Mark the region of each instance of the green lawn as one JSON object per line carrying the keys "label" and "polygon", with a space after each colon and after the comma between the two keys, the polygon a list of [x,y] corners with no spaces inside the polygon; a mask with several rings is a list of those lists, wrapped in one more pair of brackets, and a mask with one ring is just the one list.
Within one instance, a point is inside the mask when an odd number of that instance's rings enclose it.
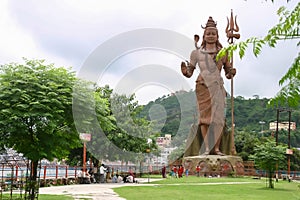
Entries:
{"label": "green lawn", "polygon": [[[38,199],[41,200],[74,200],[74,198],[70,196],[62,195],[52,195],[40,194]],[[10,195],[6,193],[7,194],[2,194],[2,198],[0,195],[0,200],[9,200],[11,199]],[[14,194],[12,197],[13,200],[24,199],[24,197],[23,195],[21,199],[19,195]]]}
{"label": "green lawn", "polygon": [[70,196],[62,195],[51,195],[41,194],[38,199],[41,200],[74,200],[74,198]]}
{"label": "green lawn", "polygon": [[[203,197],[206,199],[219,200],[229,199],[232,200],[239,200],[243,199],[252,200],[296,200],[296,199],[300,200],[300,189],[299,187],[300,183],[297,183],[279,180],[279,182],[275,184],[275,189],[271,189],[267,188],[265,179],[258,180],[249,178],[202,178],[190,176],[191,177],[178,179],[166,179],[161,181],[153,182],[149,184],[141,184],[141,186],[130,186],[115,188],[114,191],[127,200],[146,200],[150,199],[161,200],[190,200],[194,200]],[[150,185],[152,184],[158,184],[156,185]]]}

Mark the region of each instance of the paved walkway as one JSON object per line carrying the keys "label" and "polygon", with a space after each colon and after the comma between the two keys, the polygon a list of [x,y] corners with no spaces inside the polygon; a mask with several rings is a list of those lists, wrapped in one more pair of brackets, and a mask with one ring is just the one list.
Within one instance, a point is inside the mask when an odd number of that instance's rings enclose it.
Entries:
{"label": "paved walkway", "polygon": [[[56,194],[60,195],[60,194],[73,196],[76,200],[82,199],[83,198],[93,200],[125,200],[125,199],[118,196],[113,190],[113,188],[127,186],[134,186],[142,185],[144,184],[130,183],[106,183],[102,184],[96,183],[98,184],[81,184],[71,185],[61,186],[43,187],[39,189],[39,193],[42,194]],[[147,179],[139,179],[137,180],[141,183],[146,182],[149,180]],[[150,181],[152,181],[151,178]],[[153,179],[156,180],[158,179]]]}
{"label": "paved walkway", "polygon": [[[58,186],[46,187],[40,188],[40,194],[58,194],[69,195],[75,198],[75,200],[83,199],[96,200],[126,200],[126,199],[119,197],[113,190],[113,188],[128,186],[152,186],[157,184],[149,184],[127,183],[106,183],[102,184],[96,183],[98,184],[78,184],[74,185]],[[252,182],[225,182],[203,183],[192,183],[189,185],[207,185],[232,184],[230,185],[239,184],[244,184],[255,183],[251,181]],[[143,183],[148,182],[148,179],[140,179],[138,178],[139,183]],[[149,179],[150,182],[155,181],[160,179]],[[182,185],[178,183],[179,184],[169,184],[172,185]],[[258,182],[256,183],[260,183],[262,182]]]}

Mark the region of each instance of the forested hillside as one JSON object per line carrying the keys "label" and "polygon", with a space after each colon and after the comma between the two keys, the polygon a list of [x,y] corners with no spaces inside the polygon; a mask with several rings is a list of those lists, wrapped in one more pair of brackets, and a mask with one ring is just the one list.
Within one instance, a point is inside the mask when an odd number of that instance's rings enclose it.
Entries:
{"label": "forested hillside", "polygon": [[[150,102],[145,106],[140,116],[146,117],[150,120],[149,113],[154,105],[159,105],[160,109],[165,109],[166,117],[165,115],[166,120],[160,120],[165,123],[161,131],[161,135],[170,134],[173,136],[180,136],[175,138],[182,141],[181,135],[187,135],[191,124],[197,121],[197,109],[194,91],[185,92],[181,91],[175,94],[162,97]],[[234,98],[234,115],[235,131],[245,131],[259,134],[263,129],[265,134],[271,135],[273,133],[267,129],[269,129],[269,122],[277,121],[277,108],[269,107],[268,104],[269,99],[265,98],[260,99],[256,94],[253,98],[247,99],[240,96]],[[231,100],[229,96],[227,100],[226,118],[228,127],[231,127]],[[300,126],[300,109],[296,110],[293,110],[291,116],[291,121],[296,122],[296,125]],[[279,121],[288,121],[288,113],[283,111],[280,115]],[[264,125],[260,124],[260,121],[265,121]],[[298,144],[299,148],[300,144]]]}
{"label": "forested hillside", "polygon": [[[153,120],[153,108],[157,107],[161,110],[157,110],[155,111],[160,114],[154,119],[158,122],[158,127],[162,127],[160,133],[162,137],[166,134],[172,134],[172,144],[176,146],[180,146],[185,139],[187,138],[191,125],[197,121],[197,115],[195,93],[192,91],[189,92],[181,91],[175,94],[164,96],[148,103],[149,104],[145,105],[143,110],[141,113],[141,117],[145,117],[149,120]],[[161,112],[164,108],[165,112]]]}

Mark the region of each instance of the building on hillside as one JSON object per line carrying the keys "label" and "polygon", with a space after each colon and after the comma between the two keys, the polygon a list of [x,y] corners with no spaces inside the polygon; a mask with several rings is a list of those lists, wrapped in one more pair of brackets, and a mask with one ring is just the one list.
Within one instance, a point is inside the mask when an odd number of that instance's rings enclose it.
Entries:
{"label": "building on hillside", "polygon": [[170,147],[172,139],[171,134],[165,134],[165,136],[163,137],[157,137],[156,140],[156,145],[157,143],[159,150],[160,148],[160,155],[158,156],[153,157],[153,160],[154,164],[163,165],[168,163],[168,158],[169,154],[176,148],[172,148]]}
{"label": "building on hillside", "polygon": [[[279,122],[278,125],[278,130],[283,130],[281,129],[288,130],[289,128],[289,122],[287,121],[283,122]],[[277,121],[273,121],[275,122],[270,122],[269,124],[269,128],[270,130],[274,130],[275,131],[277,127]],[[296,123],[294,122],[290,122],[290,129],[292,130],[296,130]]]}
{"label": "building on hillside", "polygon": [[171,142],[171,134],[165,134],[165,136],[163,137],[157,137],[156,140],[156,144],[160,147],[166,147],[170,146]]}
{"label": "building on hillside", "polygon": [[160,155],[158,156],[154,156],[153,159],[153,163],[157,165],[167,165],[168,163],[168,157],[173,150],[177,148],[175,147],[176,148],[172,147],[173,148],[169,147],[159,147],[161,151],[160,150]]}

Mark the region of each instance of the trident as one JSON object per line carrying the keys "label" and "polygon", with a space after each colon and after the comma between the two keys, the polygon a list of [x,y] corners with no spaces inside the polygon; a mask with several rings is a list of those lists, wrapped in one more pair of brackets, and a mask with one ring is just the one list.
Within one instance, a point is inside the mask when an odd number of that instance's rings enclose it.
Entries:
{"label": "trident", "polygon": [[[231,9],[231,13],[230,22],[228,16],[227,18],[227,26],[225,31],[228,39],[228,43],[231,44],[233,44],[233,38],[238,39],[240,38],[240,34],[233,32],[238,32],[239,30],[239,28],[236,22],[237,15],[236,17],[235,15],[235,21],[233,17],[233,12]],[[231,143],[231,155],[235,155],[236,153],[236,151],[234,143],[234,107],[233,88],[233,76],[231,79],[231,113],[232,123]],[[233,68],[233,52],[232,52],[230,60],[231,65]]]}
{"label": "trident", "polygon": [[[234,31],[237,32],[239,31],[239,27],[236,22],[237,15],[236,17],[235,15],[235,21],[233,18],[233,13],[231,9],[231,13],[230,22],[228,16],[227,18],[227,26],[225,31],[226,33],[226,35],[228,39],[229,44],[233,44],[233,38],[238,39],[240,38],[240,34],[236,33],[234,33]],[[235,28],[234,26],[235,24]]]}

